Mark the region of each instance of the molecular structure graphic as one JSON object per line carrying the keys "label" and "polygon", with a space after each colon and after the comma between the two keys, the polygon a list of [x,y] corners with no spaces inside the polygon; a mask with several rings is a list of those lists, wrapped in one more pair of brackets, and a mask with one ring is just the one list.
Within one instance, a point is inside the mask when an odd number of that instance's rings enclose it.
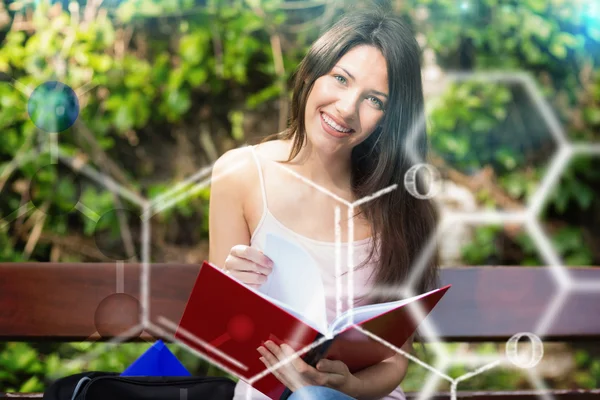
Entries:
{"label": "molecular structure graphic", "polygon": [[[422,325],[424,334],[432,340],[431,344],[436,354],[436,364],[430,365],[358,327],[365,334],[391,348],[430,372],[419,394],[420,400],[429,398],[442,379],[450,382],[452,398],[456,400],[458,385],[468,379],[502,365],[522,369],[531,383],[540,390],[540,397],[546,399],[551,397],[543,392],[546,387],[534,368],[543,356],[542,339],[571,293],[600,291],[600,282],[578,281],[572,278],[539,222],[544,203],[570,161],[578,155],[600,155],[600,145],[571,143],[531,77],[523,72],[487,72],[483,73],[451,74],[447,77],[450,82],[471,81],[511,83],[522,85],[546,123],[558,146],[546,174],[533,197],[528,200],[524,211],[478,211],[466,213],[444,210],[437,229],[412,267],[412,274],[403,286],[376,289],[413,297],[413,288],[427,262],[435,251],[435,242],[446,228],[457,222],[473,224],[498,224],[505,223],[522,224],[534,240],[556,284],[557,290],[537,324],[533,332],[518,332],[507,342],[505,355],[461,357],[450,353],[434,339],[441,337],[428,319]],[[201,170],[158,196],[148,199],[126,188],[107,175],[99,172],[80,160],[62,151],[58,143],[58,134],[72,126],[79,116],[80,108],[78,98],[84,89],[75,90],[57,81],[49,81],[32,90],[13,79],[10,83],[28,98],[27,110],[32,121],[46,139],[40,149],[21,154],[12,161],[9,167],[13,169],[37,157],[50,155],[50,164],[40,169],[40,175],[47,168],[56,168],[61,164],[93,181],[139,208],[138,218],[141,225],[141,284],[139,301],[123,293],[124,263],[136,257],[132,250],[115,254],[110,245],[99,236],[95,240],[99,250],[115,261],[117,278],[115,294],[108,297],[100,304],[96,317],[96,332],[91,337],[101,337],[112,332],[104,327],[106,317],[102,312],[104,306],[112,301],[129,304],[128,316],[134,316],[118,326],[128,326],[108,343],[118,344],[145,331],[168,338],[189,351],[234,375],[226,366],[179,341],[174,335],[178,324],[160,316],[154,322],[150,318],[150,221],[152,217],[197,194],[216,180],[241,169],[253,167],[242,160],[217,177],[212,172],[212,166]],[[354,202],[344,200],[288,168],[280,166],[287,172],[340,203],[332,215],[336,228],[336,303],[337,315],[341,314],[343,306],[342,287],[342,237],[341,233],[342,207],[346,208],[349,223],[348,228],[346,300],[350,311],[354,303],[354,234],[353,217],[355,208],[399,188],[393,185]],[[412,159],[414,167],[405,178],[406,189],[417,197],[435,199],[435,189],[427,194],[416,193],[414,177],[419,168],[426,168],[435,176],[437,171],[422,160]],[[117,209],[101,216],[83,204],[78,195],[69,211],[75,209],[96,223],[105,218],[120,218],[126,210]],[[34,209],[44,212],[43,205],[33,202],[24,205],[0,221],[0,229]],[[482,365],[471,372],[456,378],[447,375],[448,368],[458,364]],[[235,364],[236,360],[230,355],[222,354],[214,344],[206,343],[188,333],[190,339]],[[519,339],[528,337],[532,350],[529,357],[523,357],[518,350]],[[230,324],[231,330],[227,335],[234,338],[247,323],[243,319]],[[270,371],[266,369],[248,380],[250,384],[266,376]],[[74,179],[70,172],[58,173],[57,184],[64,179]],[[325,337],[297,353],[303,354],[329,338]],[[98,355],[90,352],[83,357],[90,358]],[[275,368],[292,360],[281,361]],[[34,177],[32,185],[34,191],[36,186]],[[187,398],[185,390],[181,396]]]}

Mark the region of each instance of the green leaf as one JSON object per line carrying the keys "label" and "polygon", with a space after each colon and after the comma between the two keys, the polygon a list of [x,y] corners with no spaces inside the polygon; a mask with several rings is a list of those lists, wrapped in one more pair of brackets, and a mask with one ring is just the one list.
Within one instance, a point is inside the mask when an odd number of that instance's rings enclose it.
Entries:
{"label": "green leaf", "polygon": [[587,28],[587,34],[593,39],[597,42],[600,42],[600,28],[594,26],[590,24]]}
{"label": "green leaf", "polygon": [[24,344],[24,346],[20,346],[19,352],[16,359],[16,368],[20,370],[26,370],[33,363],[37,360],[37,353],[31,348],[28,345]]}
{"label": "green leaf", "polygon": [[243,124],[244,118],[244,113],[241,111],[231,111],[229,114],[229,119],[232,126],[232,135],[234,139],[241,142],[244,138]]}
{"label": "green leaf", "polygon": [[600,109],[596,107],[586,107],[584,110],[584,117],[586,122],[592,125],[600,125]]}
{"label": "green leaf", "polygon": [[584,184],[579,184],[578,187],[577,194],[573,197],[577,202],[582,210],[587,210],[591,206],[592,202],[595,197],[594,191],[588,186]]}
{"label": "green leaf", "polygon": [[197,65],[201,62],[208,51],[207,40],[207,35],[202,31],[195,31],[195,32],[184,36],[180,39],[179,46],[179,53],[182,59],[193,65]]}
{"label": "green leaf", "polygon": [[586,351],[582,350],[575,350],[574,355],[575,361],[578,366],[583,366],[590,358],[589,354]]}
{"label": "green leaf", "polygon": [[524,178],[521,174],[517,173],[508,173],[508,174],[498,177],[503,189],[512,197],[515,198],[519,198],[525,193],[525,189],[526,183]]}
{"label": "green leaf", "polygon": [[189,91],[182,89],[174,89],[176,90],[171,90],[166,93],[166,98],[164,104],[167,108],[167,112],[171,121],[187,112],[191,106],[191,103]]}
{"label": "green leaf", "polygon": [[541,13],[545,12],[548,6],[548,1],[546,0],[524,0],[524,3],[530,8],[535,11],[539,13]]}
{"label": "green leaf", "polygon": [[43,391],[44,390],[44,386],[36,376],[32,376],[20,387],[19,392],[26,393]]}
{"label": "green leaf", "polygon": [[565,264],[569,266],[589,266],[593,264],[593,260],[591,254],[587,251],[581,250],[583,251],[564,257]]}
{"label": "green leaf", "polygon": [[4,383],[10,383],[15,381],[15,375],[11,372],[0,369],[0,381]]}
{"label": "green leaf", "polygon": [[261,90],[260,91],[249,96],[246,100],[246,106],[251,109],[255,109],[259,105],[264,103],[271,99],[276,98],[281,92],[278,84],[275,81],[274,83]]}
{"label": "green leaf", "polygon": [[566,227],[561,229],[553,235],[552,240],[555,248],[559,253],[564,254],[568,251],[575,249],[576,250],[581,248],[583,241],[580,231],[574,228]]}
{"label": "green leaf", "polygon": [[557,210],[561,215],[565,213],[566,208],[568,204],[569,198],[570,197],[568,192],[564,190],[556,190],[556,192],[555,196],[553,200],[553,203]]}
{"label": "green leaf", "polygon": [[183,68],[179,67],[172,70],[170,76],[169,74],[168,83],[168,88],[172,90],[175,90],[181,87],[185,79],[185,72]]}
{"label": "green leaf", "polygon": [[517,161],[513,150],[509,148],[503,147],[496,151],[496,157],[499,162],[508,170],[514,169],[517,165]]}
{"label": "green leaf", "polygon": [[564,32],[562,32],[557,35],[555,40],[559,43],[565,46],[570,48],[574,48],[578,43],[578,39],[574,35]]}
{"label": "green leaf", "polygon": [[136,10],[133,1],[125,1],[116,9],[116,14],[118,18],[121,22],[126,24],[129,23],[135,14]]}
{"label": "green leaf", "polygon": [[553,42],[550,46],[549,50],[551,54],[560,59],[564,59],[567,55],[567,51],[566,47],[562,44],[557,42]]}
{"label": "green leaf", "polygon": [[135,117],[130,107],[123,104],[116,112],[114,118],[114,122],[115,126],[120,132],[124,132],[132,128],[133,128],[135,121]]}
{"label": "green leaf", "polygon": [[482,133],[486,133],[490,132],[492,128],[496,125],[496,121],[495,121],[483,116],[476,118],[472,123],[471,127],[475,132]]}
{"label": "green leaf", "polygon": [[208,77],[208,73],[205,68],[201,67],[197,67],[189,71],[187,78],[188,82],[193,86],[199,86],[204,83],[207,79]]}

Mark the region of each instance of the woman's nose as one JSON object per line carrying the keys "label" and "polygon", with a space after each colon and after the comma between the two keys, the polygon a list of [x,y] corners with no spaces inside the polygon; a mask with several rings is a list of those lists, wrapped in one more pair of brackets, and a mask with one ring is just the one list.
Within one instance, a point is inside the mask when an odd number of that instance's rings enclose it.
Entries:
{"label": "woman's nose", "polygon": [[356,98],[352,94],[340,99],[336,104],[336,108],[340,116],[341,117],[348,121],[353,120],[356,112],[357,104]]}

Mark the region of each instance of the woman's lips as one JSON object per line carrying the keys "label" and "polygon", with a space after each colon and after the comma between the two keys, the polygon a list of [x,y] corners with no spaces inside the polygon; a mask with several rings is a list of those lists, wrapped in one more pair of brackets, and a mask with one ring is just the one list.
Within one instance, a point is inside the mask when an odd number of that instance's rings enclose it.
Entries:
{"label": "woman's lips", "polygon": [[333,136],[338,138],[342,138],[350,136],[354,131],[353,129],[346,133],[347,132],[341,132],[337,130],[332,127],[324,120],[323,116],[323,112],[320,112],[320,117],[322,128],[329,134]]}

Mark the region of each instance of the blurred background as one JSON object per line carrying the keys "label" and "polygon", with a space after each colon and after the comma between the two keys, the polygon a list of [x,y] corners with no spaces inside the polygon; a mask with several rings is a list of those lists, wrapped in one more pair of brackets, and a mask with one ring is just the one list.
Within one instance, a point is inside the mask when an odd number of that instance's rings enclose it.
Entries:
{"label": "blurred background", "polygon": [[[555,252],[566,266],[600,266],[600,152],[589,151],[600,144],[600,3],[596,0],[395,0],[368,3],[356,0],[79,0],[0,0],[0,261],[140,261],[140,207],[132,200],[139,197],[161,200],[151,223],[151,261],[197,263],[207,258],[208,226],[209,169],[220,154],[286,128],[292,73],[313,40],[347,10],[381,5],[409,20],[421,45],[428,128],[432,150],[430,163],[439,170],[443,183],[436,199],[442,208],[459,212],[524,210],[533,199],[563,138],[580,147],[554,180],[540,205],[539,218]],[[0,343],[0,391],[42,391],[52,377],[88,370],[121,371],[151,345],[147,343],[126,343],[108,352],[106,343]],[[536,242],[521,225],[484,223],[456,224],[440,234],[442,266],[473,265],[546,266],[547,262]],[[547,385],[554,388],[600,388],[600,345],[576,343],[546,343],[544,360],[536,367]],[[459,390],[494,390],[532,388],[523,371],[497,368],[460,383]],[[503,354],[505,345],[489,343],[448,343],[448,350],[462,356]],[[192,373],[225,374],[172,344],[168,345]],[[402,386],[406,391],[419,391],[429,372],[412,362]],[[113,179],[119,186],[104,185],[80,172],[83,166]],[[474,369],[471,365],[454,365],[447,373],[455,378]],[[416,349],[415,356],[432,364],[435,354]],[[444,382],[436,389],[449,390]],[[97,356],[80,358],[93,351]]]}

